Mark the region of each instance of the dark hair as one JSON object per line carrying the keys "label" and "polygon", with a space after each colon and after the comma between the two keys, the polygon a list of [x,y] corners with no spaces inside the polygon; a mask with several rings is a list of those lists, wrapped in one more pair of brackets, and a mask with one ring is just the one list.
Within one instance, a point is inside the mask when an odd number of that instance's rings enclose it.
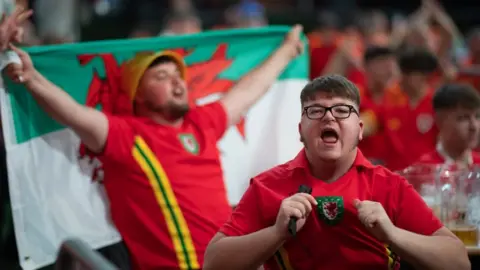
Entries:
{"label": "dark hair", "polygon": [[435,111],[455,109],[457,108],[474,109],[480,109],[480,94],[471,86],[467,84],[457,84],[446,84],[437,89],[433,98],[433,106]]}
{"label": "dark hair", "polygon": [[146,68],[149,69],[158,65],[168,63],[173,63],[177,64],[177,62],[169,56],[166,55],[162,56],[161,56],[152,61],[153,62]]}
{"label": "dark hair", "polygon": [[355,84],[350,81],[346,78],[342,76],[338,75],[328,75],[324,76],[318,77],[309,82],[302,90],[300,95],[300,99],[302,106],[307,101],[314,99],[316,94],[323,93],[332,97],[341,97],[353,101],[359,108],[360,104],[360,98],[359,91]]}
{"label": "dark hair", "polygon": [[391,48],[382,46],[371,46],[366,49],[366,50],[363,57],[364,61],[364,63],[367,63],[378,58],[388,56],[394,56],[394,52]]}
{"label": "dark hair", "polygon": [[398,59],[398,64],[400,69],[402,73],[406,74],[416,72],[427,74],[433,72],[437,69],[438,65],[438,61],[435,55],[428,50],[423,48],[410,48],[402,50],[399,54]]}

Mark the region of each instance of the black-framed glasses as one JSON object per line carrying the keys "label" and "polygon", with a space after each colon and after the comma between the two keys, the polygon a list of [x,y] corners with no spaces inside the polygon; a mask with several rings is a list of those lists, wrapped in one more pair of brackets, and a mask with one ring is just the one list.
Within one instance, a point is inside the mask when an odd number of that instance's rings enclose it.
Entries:
{"label": "black-framed glasses", "polygon": [[323,106],[317,104],[305,107],[304,106],[303,112],[309,119],[313,120],[317,120],[321,119],[325,116],[328,111],[330,111],[333,117],[337,119],[344,119],[349,118],[352,112],[359,115],[358,111],[351,105],[344,104],[340,104],[328,107]]}

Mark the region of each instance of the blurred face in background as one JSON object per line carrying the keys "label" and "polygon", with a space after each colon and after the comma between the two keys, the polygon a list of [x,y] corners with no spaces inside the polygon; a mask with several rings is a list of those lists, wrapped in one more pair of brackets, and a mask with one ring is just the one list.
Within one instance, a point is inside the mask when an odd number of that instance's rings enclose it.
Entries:
{"label": "blurred face in background", "polygon": [[192,34],[201,32],[202,30],[200,19],[194,16],[190,16],[180,19],[173,19],[167,24],[167,28],[165,30],[166,34],[180,35],[185,34]]}
{"label": "blurred face in background", "polygon": [[380,33],[388,33],[389,29],[389,21],[387,17],[384,12],[378,11],[374,11],[370,13],[372,14],[366,15],[370,17],[373,32]]}
{"label": "blurred face in background", "polygon": [[474,109],[469,109],[460,107],[455,109],[445,110],[437,113],[437,124],[440,130],[440,135],[444,144],[448,144],[451,148],[463,151],[477,147],[479,141],[480,131],[480,108]]}
{"label": "blurred face in background", "polygon": [[268,25],[268,21],[265,14],[265,9],[262,4],[255,1],[248,1],[232,6],[225,11],[225,18],[227,22],[231,27],[236,28],[251,28],[262,27]]}
{"label": "blurred face in background", "polygon": [[234,27],[239,28],[251,28],[262,27],[267,25],[267,23],[265,19],[261,17],[256,17],[258,18],[240,18],[235,22]]}
{"label": "blurred face in background", "polygon": [[358,15],[357,22],[358,28],[363,38],[363,40],[366,46],[388,46],[389,40],[389,21],[387,17],[383,12],[374,10]]}
{"label": "blurred face in background", "polygon": [[384,55],[386,56],[381,56],[373,59],[365,63],[365,70],[368,80],[377,87],[383,88],[387,86],[395,77],[397,73],[397,63],[395,57],[392,55]]}
{"label": "blurred face in background", "polygon": [[407,90],[408,91],[412,94],[423,91],[428,78],[428,77],[425,73],[417,72],[410,72],[408,73],[403,73],[401,76],[401,86],[403,90]]}

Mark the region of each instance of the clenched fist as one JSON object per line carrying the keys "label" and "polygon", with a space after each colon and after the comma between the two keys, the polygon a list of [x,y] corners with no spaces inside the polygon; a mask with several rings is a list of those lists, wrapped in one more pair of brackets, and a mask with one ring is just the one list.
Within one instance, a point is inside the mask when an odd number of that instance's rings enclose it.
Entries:
{"label": "clenched fist", "polygon": [[33,75],[35,71],[32,61],[29,55],[24,51],[18,48],[12,44],[10,44],[9,47],[12,50],[17,53],[21,61],[21,64],[13,63],[8,64],[5,70],[6,75],[13,81],[17,83],[25,83],[30,80]]}
{"label": "clenched fist", "polygon": [[296,226],[298,231],[303,227],[307,219],[313,208],[313,206],[317,205],[317,202],[314,197],[309,194],[305,193],[297,193],[287,198],[282,201],[276,220],[275,227],[277,231],[282,237],[286,238],[288,235],[288,225],[291,217],[297,218]]}
{"label": "clenched fist", "polygon": [[374,235],[378,240],[384,243],[389,243],[396,229],[396,228],[385,211],[383,207],[380,203],[366,200],[362,201],[355,199],[354,201],[354,205],[358,211],[358,217],[362,223],[370,233]]}

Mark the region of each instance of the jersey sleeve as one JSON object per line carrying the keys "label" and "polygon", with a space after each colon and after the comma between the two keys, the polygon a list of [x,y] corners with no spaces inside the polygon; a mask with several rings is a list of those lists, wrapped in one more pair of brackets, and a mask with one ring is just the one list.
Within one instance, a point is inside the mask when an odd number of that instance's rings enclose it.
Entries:
{"label": "jersey sleeve", "polygon": [[131,155],[134,139],[135,134],[131,125],[124,117],[114,116],[107,114],[108,124],[108,133],[107,138],[104,149],[101,153],[95,154],[102,162],[106,160],[115,162],[120,163],[125,162],[125,157]]}
{"label": "jersey sleeve", "polygon": [[440,220],[435,215],[431,208],[427,205],[419,194],[415,191],[413,186],[407,182],[407,180],[399,176],[394,176],[398,182],[397,188],[391,197],[395,212],[393,220],[394,225],[402,229],[415,233],[423,235],[431,235],[443,226]]}
{"label": "jersey sleeve", "polygon": [[259,187],[254,178],[251,181],[249,186],[247,190],[244,194],[228,221],[220,228],[220,232],[228,236],[237,236],[246,235],[260,230],[266,227],[265,223],[260,211],[259,197]]}
{"label": "jersey sleeve", "polygon": [[222,103],[218,101],[219,102],[215,102],[202,106],[198,107],[194,109],[194,113],[198,122],[202,128],[212,130],[217,140],[221,139],[223,135],[228,127],[228,122],[227,113]]}

